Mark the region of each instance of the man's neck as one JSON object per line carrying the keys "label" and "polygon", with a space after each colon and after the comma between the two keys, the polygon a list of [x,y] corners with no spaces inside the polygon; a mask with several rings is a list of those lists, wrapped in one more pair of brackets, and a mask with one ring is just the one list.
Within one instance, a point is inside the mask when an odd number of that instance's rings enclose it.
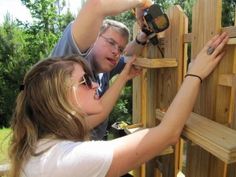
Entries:
{"label": "man's neck", "polygon": [[90,54],[86,56],[86,60],[87,59],[89,63],[93,73],[96,74],[100,73],[99,72],[98,67],[96,64],[95,60],[95,56],[91,53]]}

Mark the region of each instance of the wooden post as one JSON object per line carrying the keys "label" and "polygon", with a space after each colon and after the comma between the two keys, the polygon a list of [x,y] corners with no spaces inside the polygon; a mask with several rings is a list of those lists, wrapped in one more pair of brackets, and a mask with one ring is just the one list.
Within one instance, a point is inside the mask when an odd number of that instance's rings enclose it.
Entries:
{"label": "wooden post", "polygon": [[[170,26],[165,32],[165,39],[164,46],[165,50],[164,52],[166,58],[176,58],[178,65],[176,68],[163,68],[158,70],[158,87],[156,91],[157,93],[157,107],[163,110],[167,109],[175,96],[182,82],[184,72],[184,68],[186,68],[186,62],[187,58],[186,54],[186,47],[184,44],[184,34],[187,33],[188,26],[187,25],[188,20],[186,16],[180,6],[173,6],[167,10],[167,14],[169,18],[170,22]],[[162,164],[163,162],[163,168],[162,172],[164,177],[169,177],[176,176],[179,170],[180,150],[179,148],[180,144],[177,144],[174,149],[174,154],[164,156],[159,158]]]}

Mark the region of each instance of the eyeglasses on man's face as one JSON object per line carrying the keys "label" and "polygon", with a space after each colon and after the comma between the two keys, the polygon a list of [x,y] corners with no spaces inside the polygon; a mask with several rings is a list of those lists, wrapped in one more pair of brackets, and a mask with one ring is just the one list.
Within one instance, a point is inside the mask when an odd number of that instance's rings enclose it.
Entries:
{"label": "eyeglasses on man's face", "polygon": [[109,45],[111,47],[114,49],[118,49],[120,55],[121,54],[122,54],[124,50],[124,47],[119,46],[119,45],[114,39],[106,37],[102,35],[100,35]]}

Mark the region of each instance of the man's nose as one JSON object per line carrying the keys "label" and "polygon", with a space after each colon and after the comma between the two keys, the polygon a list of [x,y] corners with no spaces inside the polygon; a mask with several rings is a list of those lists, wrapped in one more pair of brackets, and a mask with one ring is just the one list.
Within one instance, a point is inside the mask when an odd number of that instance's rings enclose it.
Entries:
{"label": "man's nose", "polygon": [[119,56],[121,53],[119,49],[119,46],[118,45],[114,45],[112,51],[112,52],[115,56]]}

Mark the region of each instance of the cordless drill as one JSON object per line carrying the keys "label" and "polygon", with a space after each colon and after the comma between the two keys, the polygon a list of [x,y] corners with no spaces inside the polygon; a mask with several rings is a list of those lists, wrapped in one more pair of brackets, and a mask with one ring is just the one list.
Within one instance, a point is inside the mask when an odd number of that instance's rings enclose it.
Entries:
{"label": "cordless drill", "polygon": [[153,5],[146,9],[145,9],[143,18],[144,22],[144,24],[141,28],[143,32],[147,35],[149,40],[153,45],[157,45],[158,44],[158,40],[157,33],[161,32],[165,30],[169,27],[169,20],[167,16],[161,9],[157,4],[153,4]]}

